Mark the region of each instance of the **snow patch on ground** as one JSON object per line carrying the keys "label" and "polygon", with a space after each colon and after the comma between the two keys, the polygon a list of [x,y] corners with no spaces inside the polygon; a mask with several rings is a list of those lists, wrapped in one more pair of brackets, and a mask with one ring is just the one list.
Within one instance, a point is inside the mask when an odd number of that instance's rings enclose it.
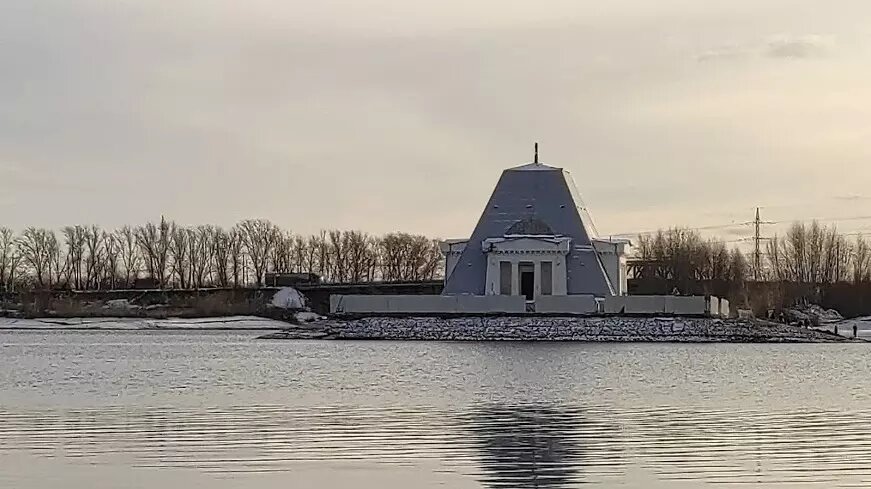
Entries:
{"label": "snow patch on ground", "polygon": [[784,311],[785,319],[791,323],[795,322],[813,325],[821,325],[839,322],[844,320],[843,316],[833,309],[825,309],[818,305],[814,304],[805,304],[789,308]]}
{"label": "snow patch on ground", "polygon": [[272,300],[272,306],[281,309],[306,309],[306,301],[304,296],[294,288],[288,287],[287,288],[283,288],[276,292]]}
{"label": "snow patch on ground", "polygon": [[271,330],[279,330],[287,327],[287,323],[279,321],[250,316],[235,316],[231,317],[203,318],[187,319],[181,318],[159,319],[133,318],[52,318],[28,319],[0,318],[0,329],[28,329],[51,330],[76,329],[111,330]]}

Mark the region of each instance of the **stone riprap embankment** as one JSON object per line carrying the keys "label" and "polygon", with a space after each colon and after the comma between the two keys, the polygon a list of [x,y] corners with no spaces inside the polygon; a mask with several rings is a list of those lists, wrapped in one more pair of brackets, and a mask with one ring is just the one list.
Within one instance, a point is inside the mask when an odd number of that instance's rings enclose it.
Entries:
{"label": "stone riprap embankment", "polygon": [[449,318],[427,317],[366,317],[346,320],[334,319],[291,328],[280,332],[264,335],[264,339],[398,340],[467,341],[575,341],[598,342],[784,342],[800,343],[850,341],[846,338],[821,331],[775,323],[750,320],[725,320],[708,318],[602,317],[457,317]]}

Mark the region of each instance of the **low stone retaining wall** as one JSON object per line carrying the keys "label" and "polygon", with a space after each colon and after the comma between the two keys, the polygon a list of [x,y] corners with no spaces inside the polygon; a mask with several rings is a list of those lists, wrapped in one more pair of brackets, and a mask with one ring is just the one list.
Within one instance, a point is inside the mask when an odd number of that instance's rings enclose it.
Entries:
{"label": "low stone retaining wall", "polygon": [[330,320],[297,327],[262,337],[268,339],[401,340],[468,341],[575,341],[598,342],[829,342],[849,341],[845,338],[824,332],[774,323],[742,320],[725,320],[710,318],[644,318],[622,317],[478,317],[444,318],[419,317],[399,318],[369,317],[350,320]]}
{"label": "low stone retaining wall", "polygon": [[526,299],[521,296],[492,295],[484,296],[455,295],[451,296],[441,295],[333,295],[330,299],[330,312],[334,314],[338,313],[365,314],[416,314],[420,315],[433,314],[458,314],[462,313],[475,314],[500,312],[501,313],[523,313],[526,308]]}

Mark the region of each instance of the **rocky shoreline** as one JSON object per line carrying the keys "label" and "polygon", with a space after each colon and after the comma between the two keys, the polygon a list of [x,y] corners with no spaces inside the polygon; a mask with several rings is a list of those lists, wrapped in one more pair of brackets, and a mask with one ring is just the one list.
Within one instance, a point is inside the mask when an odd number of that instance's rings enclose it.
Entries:
{"label": "rocky shoreline", "polygon": [[709,342],[732,343],[821,343],[855,341],[848,338],[823,331],[757,320],[727,320],[697,317],[543,317],[520,316],[516,317],[369,317],[350,319],[334,319],[296,326],[274,333],[263,335],[261,339],[400,340],[451,341],[570,341],[593,342]]}

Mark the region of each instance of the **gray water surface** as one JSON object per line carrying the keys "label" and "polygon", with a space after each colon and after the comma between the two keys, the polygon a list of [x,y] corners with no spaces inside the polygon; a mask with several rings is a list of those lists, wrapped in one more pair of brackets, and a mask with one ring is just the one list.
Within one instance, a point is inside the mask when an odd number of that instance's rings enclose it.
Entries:
{"label": "gray water surface", "polygon": [[732,487],[871,487],[871,370],[867,345],[721,345],[257,341],[255,333],[203,332],[0,332],[0,488],[151,488],[155,487],[266,488],[527,488],[620,487],[655,488]]}

